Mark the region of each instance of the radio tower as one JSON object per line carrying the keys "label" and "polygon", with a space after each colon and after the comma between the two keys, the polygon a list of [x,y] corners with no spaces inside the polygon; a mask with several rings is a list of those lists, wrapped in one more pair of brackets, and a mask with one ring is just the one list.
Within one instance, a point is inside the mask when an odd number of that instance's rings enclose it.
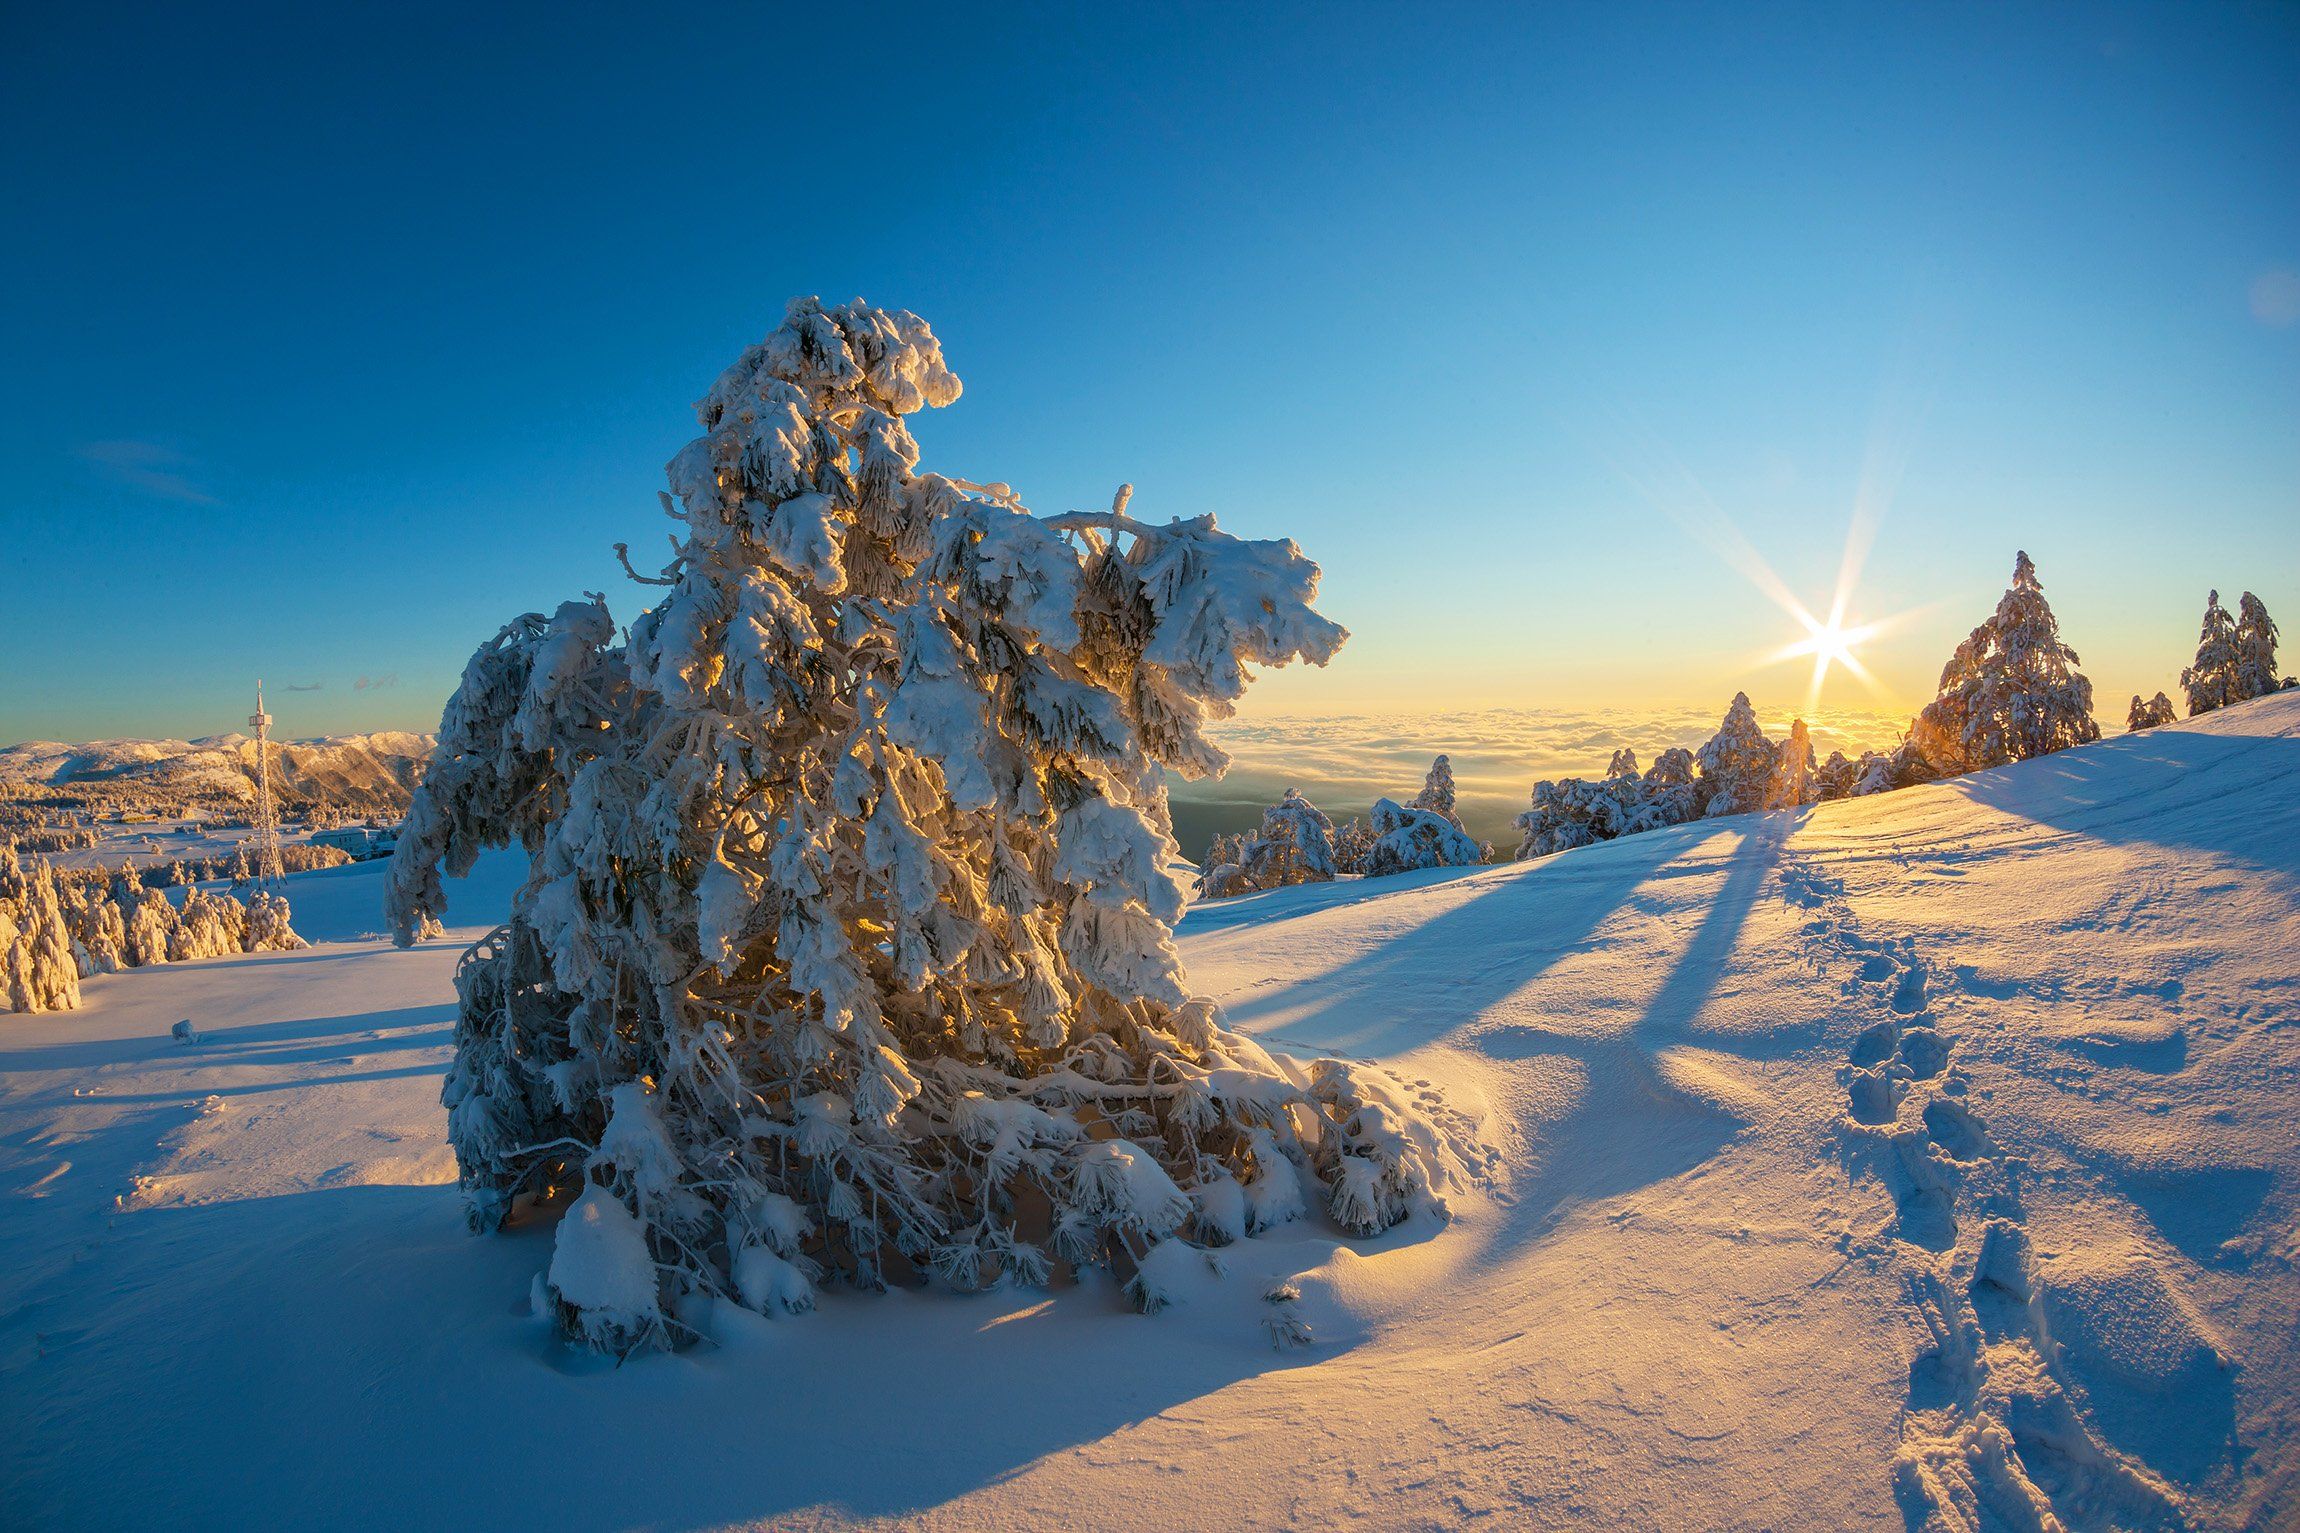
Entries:
{"label": "radio tower", "polygon": [[251,824],[252,866],[255,882],[260,887],[284,877],[280,848],[277,819],[269,781],[268,758],[268,733],[272,719],[263,706],[262,685],[259,679],[256,709],[247,722],[255,730],[257,750],[257,796]]}

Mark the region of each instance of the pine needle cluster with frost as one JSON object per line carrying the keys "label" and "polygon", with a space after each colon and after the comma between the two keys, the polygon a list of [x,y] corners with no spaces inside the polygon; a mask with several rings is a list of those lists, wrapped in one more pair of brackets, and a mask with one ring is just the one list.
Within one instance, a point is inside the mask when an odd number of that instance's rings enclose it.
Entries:
{"label": "pine needle cluster with frost", "polygon": [[1255,665],[1326,661],[1347,635],[1311,608],[1319,572],[1292,542],[1232,538],[1209,516],[1154,525],[1125,509],[1039,518],[1007,489],[924,472],[905,417],[959,396],[934,334],[916,315],[805,300],[722,375],[697,408],[703,432],[668,465],[676,557],[651,583],[661,595],[620,643],[600,597],[517,619],[477,651],[449,705],[390,871],[389,916],[402,943],[438,930],[443,884],[486,847],[519,842],[533,861],[509,922],[466,956],[446,1104],[474,1224],[498,1226],[525,1192],[574,1200],[547,1286],[567,1329],[602,1348],[679,1339],[681,1302],[701,1295],[790,1310],[830,1275],[866,1285],[929,1275],[963,1289],[1099,1266],[1154,1273],[1172,1241],[1220,1241],[1294,1215],[1307,1174],[1345,1230],[1371,1234],[1436,1201],[1437,1166],[1367,1070],[1326,1061],[1300,1070],[1231,1031],[1187,986],[1169,928],[1183,908],[1160,769],[1201,778],[1226,764],[1203,727],[1231,712]]}

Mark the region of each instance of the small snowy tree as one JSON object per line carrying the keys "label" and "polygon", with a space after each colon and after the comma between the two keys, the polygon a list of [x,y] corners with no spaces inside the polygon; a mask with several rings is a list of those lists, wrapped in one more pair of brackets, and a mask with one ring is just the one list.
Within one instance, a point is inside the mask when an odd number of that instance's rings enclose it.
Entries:
{"label": "small snowy tree", "polygon": [[116,972],[128,965],[126,929],[118,908],[101,884],[82,883],[71,891],[66,913],[81,978],[88,978],[98,974]]}
{"label": "small snowy tree", "polygon": [[1426,776],[1424,785],[1407,807],[1434,813],[1458,829],[1462,826],[1456,812],[1457,796],[1448,754],[1436,755]]}
{"label": "small snowy tree", "polygon": [[169,941],[168,961],[184,962],[246,951],[246,910],[227,894],[212,893],[194,886],[188,891]]}
{"label": "small snowy tree", "polygon": [[2174,704],[2160,691],[2145,701],[2137,694],[2133,696],[2128,716],[2128,732],[2136,732],[2174,722],[2177,717]]}
{"label": "small snowy tree", "polygon": [[1892,751],[1866,751],[1859,760],[1851,796],[1866,796],[1934,781],[1939,777],[1917,740],[1914,720],[1911,731]]}
{"label": "small snowy tree", "polygon": [[1371,829],[1362,818],[1354,817],[1335,832],[1333,840],[1333,859],[1337,871],[1344,874],[1361,875],[1365,872],[1365,864],[1376,839]]}
{"label": "small snowy tree", "polygon": [[1833,751],[1815,772],[1815,784],[1821,801],[1832,801],[1849,797],[1859,776],[1859,764],[1845,756],[1842,751]]}
{"label": "small snowy tree", "polygon": [[1365,876],[1383,876],[1416,869],[1476,865],[1484,860],[1484,851],[1450,820],[1436,811],[1402,806],[1383,797],[1372,805],[1370,826],[1374,841],[1364,857]]}
{"label": "small snowy tree", "polygon": [[904,416],[959,395],[934,335],[915,315],[803,300],[713,385],[697,410],[704,432],[669,465],[677,554],[622,644],[600,598],[517,619],[478,651],[448,707],[390,870],[390,918],[407,942],[443,909],[442,880],[491,845],[524,844],[535,867],[506,924],[474,948],[460,971],[456,1054],[443,1095],[474,1225],[498,1227],[524,1192],[572,1203],[546,1283],[569,1331],[604,1348],[678,1338],[678,1300],[697,1294],[790,1309],[819,1272],[866,1285],[928,1272],[959,1288],[1105,1265],[1134,1273],[1137,1303],[1156,1303],[1160,1243],[1286,1217],[1298,1166],[1320,1179],[1337,1222],[1370,1233],[1435,1202],[1438,1143],[1368,1070],[1329,1061],[1296,1070],[1232,1031],[1187,986],[1169,930],[1181,910],[1161,769],[1196,779],[1225,765],[1203,725],[1231,713],[1255,665],[1326,661],[1346,635],[1311,608],[1319,572],[1292,542],[1241,542],[1206,517],[1157,525],[1111,510],[1040,519],[1007,490],[923,473]]}
{"label": "small snowy tree", "polygon": [[2201,622],[2199,642],[2192,665],[2183,671],[2181,681],[2192,717],[2240,700],[2236,690],[2239,659],[2235,619],[2221,606],[2216,589],[2208,593],[2208,602]]}
{"label": "small snowy tree", "polygon": [[1635,751],[1627,746],[1615,751],[1610,758],[1605,776],[1609,779],[1629,779],[1641,777]]}
{"label": "small snowy tree", "polygon": [[112,883],[112,898],[122,917],[126,962],[133,967],[167,963],[172,940],[178,924],[176,909],[161,890],[145,888],[135,867],[124,864]]}
{"label": "small snowy tree", "polygon": [[1643,828],[1657,828],[1686,822],[1700,816],[1702,805],[1696,771],[1697,763],[1692,752],[1679,746],[1663,750],[1643,776],[1642,811]]}
{"label": "small snowy tree", "polygon": [[1712,816],[1749,812],[1764,808],[1773,777],[1776,749],[1763,733],[1746,693],[1736,693],[1718,731],[1696,754],[1704,814]]}
{"label": "small snowy tree", "polygon": [[1817,801],[1820,796],[1817,770],[1806,723],[1800,718],[1793,720],[1789,735],[1776,750],[1772,774],[1766,790],[1765,803],[1766,808],[1795,808]]}
{"label": "small snowy tree", "polygon": [[2091,714],[2092,684],[2077,670],[2078,654],[2063,642],[2031,560],[2024,551],[2017,554],[2013,581],[1993,615],[1963,641],[1942,674],[1938,697],[1921,712],[1914,731],[1919,746],[1936,771],[1946,776],[2027,759],[2098,739],[2099,729]]}
{"label": "small snowy tree", "polygon": [[2279,633],[2263,602],[2251,592],[2242,593],[2234,634],[2235,662],[2233,684],[2234,700],[2264,696],[2279,690],[2281,684],[2276,667],[2276,646]]}

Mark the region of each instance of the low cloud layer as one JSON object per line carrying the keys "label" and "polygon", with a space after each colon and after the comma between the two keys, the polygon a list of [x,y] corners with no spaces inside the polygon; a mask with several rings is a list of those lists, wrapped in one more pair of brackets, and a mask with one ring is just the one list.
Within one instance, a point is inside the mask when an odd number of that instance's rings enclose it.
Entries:
{"label": "low cloud layer", "polygon": [[[1404,799],[1418,790],[1434,754],[1449,754],[1464,818],[1474,833],[1500,841],[1539,779],[1601,776],[1613,752],[1627,745],[1644,765],[1670,746],[1696,748],[1717,731],[1722,709],[1683,708],[1654,710],[1562,710],[1500,709],[1413,717],[1378,715],[1226,721],[1210,733],[1235,760],[1221,779],[1171,785],[1186,852],[1196,853],[1188,832],[1211,823],[1228,830],[1258,820],[1259,809],[1293,786],[1336,815],[1360,814],[1377,795]],[[1851,710],[1821,709],[1806,717],[1817,755],[1889,746],[1898,739],[1907,719]],[[1788,729],[1788,713],[1759,707],[1766,733],[1779,739]]]}

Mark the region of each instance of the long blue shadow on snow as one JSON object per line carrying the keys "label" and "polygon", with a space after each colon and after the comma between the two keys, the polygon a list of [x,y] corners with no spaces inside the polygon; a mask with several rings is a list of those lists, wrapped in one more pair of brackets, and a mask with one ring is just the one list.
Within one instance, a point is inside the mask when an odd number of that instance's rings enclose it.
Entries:
{"label": "long blue shadow on snow", "polygon": [[2300,740],[2270,735],[2207,734],[2165,727],[2104,740],[2095,744],[1953,779],[1942,786],[1990,809],[2110,844],[2151,844],[2200,851],[2266,872],[2300,887]]}

